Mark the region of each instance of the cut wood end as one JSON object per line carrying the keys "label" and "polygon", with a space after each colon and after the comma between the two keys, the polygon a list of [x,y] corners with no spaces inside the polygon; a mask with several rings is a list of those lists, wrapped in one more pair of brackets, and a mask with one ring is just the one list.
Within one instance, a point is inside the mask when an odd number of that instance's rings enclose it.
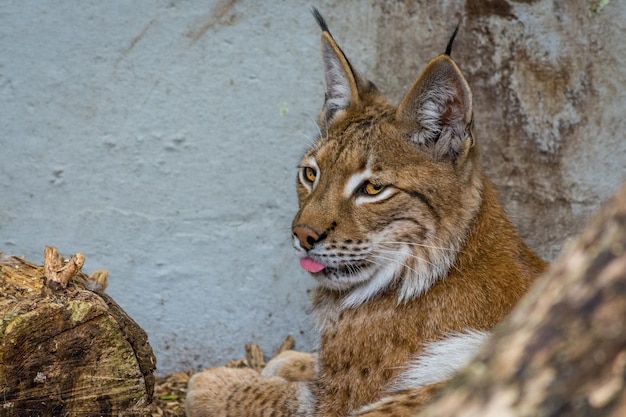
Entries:
{"label": "cut wood end", "polygon": [[261,371],[265,365],[262,349],[258,345],[254,344],[245,344],[246,356],[250,367],[258,372],[262,372]]}
{"label": "cut wood end", "polygon": [[293,336],[289,335],[288,335],[276,351],[274,355],[274,357],[278,356],[281,353],[287,350],[293,350],[295,343]]}
{"label": "cut wood end", "polygon": [[241,359],[237,359],[229,361],[225,366],[229,368],[249,368],[249,364],[247,360],[248,359],[242,358]]}
{"label": "cut wood end", "polygon": [[44,276],[46,277],[48,286],[53,289],[66,288],[70,280],[79,273],[85,261],[85,255],[82,253],[78,253],[74,255],[67,261],[60,255],[55,247],[51,246],[46,246],[44,252]]}
{"label": "cut wood end", "polygon": [[108,284],[108,276],[109,272],[106,270],[96,270],[89,276],[85,284],[85,287],[90,290],[96,292],[103,291],[107,288]]}

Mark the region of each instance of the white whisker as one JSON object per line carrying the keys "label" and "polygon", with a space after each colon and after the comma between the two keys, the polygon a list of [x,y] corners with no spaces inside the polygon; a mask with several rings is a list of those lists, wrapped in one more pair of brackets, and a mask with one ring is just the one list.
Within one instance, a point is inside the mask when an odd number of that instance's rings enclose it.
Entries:
{"label": "white whisker", "polygon": [[313,147],[314,143],[315,143],[313,139],[310,138],[304,134],[303,133],[305,143],[309,148]]}
{"label": "white whisker", "polygon": [[444,250],[455,252],[459,252],[456,249],[447,247],[437,246],[414,242],[392,241],[380,241],[379,244],[396,244],[414,246],[422,247],[431,249]]}
{"label": "white whisker", "polygon": [[[390,257],[382,256],[378,254],[376,254],[372,256],[376,259],[380,259],[388,261],[391,261],[395,263],[399,266],[407,269],[414,273],[417,273],[417,271],[405,263],[400,260]],[[384,266],[384,264],[379,264],[379,266]],[[368,261],[373,263],[369,258]]]}
{"label": "white whisker", "polygon": [[[436,266],[435,264],[417,255],[410,253],[409,254],[405,254],[409,257],[418,260],[419,262],[423,262],[428,264],[434,267]],[[386,250],[382,250],[378,249],[377,252],[389,254],[393,254],[397,252],[394,251]],[[406,267],[417,273],[418,272],[411,268],[408,265],[404,264]],[[393,258],[383,258],[386,259],[393,260]]]}
{"label": "white whisker", "polygon": [[[416,247],[421,247],[429,249],[442,250],[451,252],[456,253],[461,253],[464,252],[453,248],[448,248],[444,247],[434,246],[417,243],[406,242],[398,241],[397,242],[391,241],[378,242],[381,244],[387,244],[406,245]],[[433,263],[428,261],[422,257],[413,254],[408,256],[414,257],[420,261],[426,262],[432,266],[437,266]],[[462,272],[454,262],[451,262],[450,267],[453,268],[460,273],[463,274]],[[389,250],[393,252],[393,249]]]}
{"label": "white whisker", "polygon": [[[372,264],[380,267],[383,268],[386,266],[384,263],[376,262],[374,260],[370,259],[366,259],[366,262],[368,262]],[[375,259],[384,259],[386,258],[379,257],[375,257]]]}

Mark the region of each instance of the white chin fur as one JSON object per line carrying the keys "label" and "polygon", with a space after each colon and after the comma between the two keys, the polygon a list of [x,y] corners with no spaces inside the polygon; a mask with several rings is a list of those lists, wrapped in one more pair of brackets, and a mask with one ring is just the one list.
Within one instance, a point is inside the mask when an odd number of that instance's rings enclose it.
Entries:
{"label": "white chin fur", "polygon": [[448,249],[432,248],[428,249],[431,260],[421,259],[415,262],[415,256],[410,250],[408,246],[403,246],[394,254],[393,258],[380,267],[374,270],[375,272],[361,284],[353,287],[343,300],[342,306],[346,308],[352,308],[364,303],[386,289],[397,279],[402,280],[398,294],[398,303],[408,302],[424,293],[439,279],[445,277],[456,258],[456,252]]}
{"label": "white chin fur", "polygon": [[369,279],[360,285],[353,288],[342,301],[342,306],[346,308],[352,308],[364,303],[386,288],[389,287],[401,269],[397,266],[404,264],[405,260],[408,256],[408,249],[404,248],[399,250],[396,256],[397,262],[389,262],[383,266],[374,270],[375,271]]}

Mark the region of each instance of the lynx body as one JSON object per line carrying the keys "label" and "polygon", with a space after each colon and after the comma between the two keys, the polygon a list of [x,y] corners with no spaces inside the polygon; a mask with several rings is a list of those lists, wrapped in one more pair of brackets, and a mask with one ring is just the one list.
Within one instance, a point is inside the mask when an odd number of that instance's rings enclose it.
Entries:
{"label": "lynx body", "polygon": [[316,355],[288,353],[270,362],[262,376],[250,370],[214,368],[195,375],[188,386],[187,416],[194,417],[300,416],[304,417],[407,416],[427,400],[470,359],[493,327],[505,316],[547,265],[523,243],[498,201],[494,188],[483,172],[472,131],[472,94],[466,81],[449,55],[452,39],[445,54],[436,57],[427,66],[398,106],[391,105],[372,84],[355,71],[336,43],[320,15],[314,12],[322,30],[322,57],[325,74],[325,102],[320,119],[320,136],[301,161],[298,174],[299,210],[292,223],[293,244],[301,264],[318,283],[313,305],[321,340]]}

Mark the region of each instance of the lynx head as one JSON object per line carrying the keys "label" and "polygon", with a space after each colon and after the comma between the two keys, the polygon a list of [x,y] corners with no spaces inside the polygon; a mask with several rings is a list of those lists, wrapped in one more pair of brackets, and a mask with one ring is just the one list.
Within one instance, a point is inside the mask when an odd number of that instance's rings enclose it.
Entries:
{"label": "lynx head", "polygon": [[325,101],[320,118],[320,136],[301,161],[297,181],[299,210],[292,223],[293,242],[303,268],[311,273],[323,289],[344,293],[343,305],[347,307],[356,306],[385,291],[396,291],[400,302],[419,296],[437,280],[445,277],[454,263],[480,205],[482,173],[472,137],[472,97],[468,84],[449,55],[450,43],[446,52],[430,62],[398,106],[391,105],[372,83],[356,72],[331,35],[322,17],[314,10],[314,14],[322,29],[321,44],[325,86]]}

